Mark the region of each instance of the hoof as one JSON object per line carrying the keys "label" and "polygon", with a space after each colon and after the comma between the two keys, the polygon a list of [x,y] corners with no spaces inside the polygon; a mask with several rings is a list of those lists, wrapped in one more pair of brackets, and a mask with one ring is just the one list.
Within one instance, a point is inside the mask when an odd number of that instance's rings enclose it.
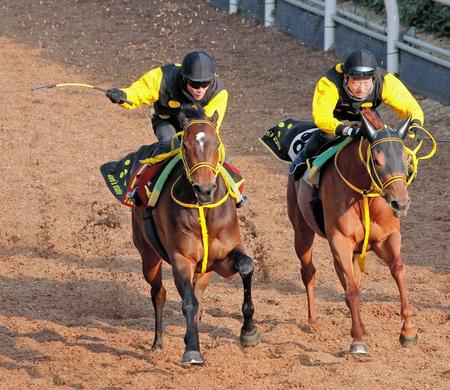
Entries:
{"label": "hoof", "polygon": [[205,363],[204,362],[201,355],[199,351],[186,351],[183,356],[182,360],[182,364],[187,366],[194,365],[202,365]]}
{"label": "hoof", "polygon": [[349,352],[356,355],[366,355],[368,354],[365,343],[360,342],[353,342],[350,347],[350,351]]}
{"label": "hoof", "polygon": [[157,345],[153,345],[152,348],[152,352],[153,352],[157,353],[162,351],[163,349],[163,348],[162,344],[155,344]]}
{"label": "hoof", "polygon": [[418,340],[418,338],[417,333],[412,336],[406,336],[401,333],[399,339],[400,342],[402,346],[406,347],[416,345]]}
{"label": "hoof", "polygon": [[252,331],[248,332],[241,330],[240,338],[240,342],[243,347],[255,346],[259,344],[260,340],[260,334],[256,327]]}

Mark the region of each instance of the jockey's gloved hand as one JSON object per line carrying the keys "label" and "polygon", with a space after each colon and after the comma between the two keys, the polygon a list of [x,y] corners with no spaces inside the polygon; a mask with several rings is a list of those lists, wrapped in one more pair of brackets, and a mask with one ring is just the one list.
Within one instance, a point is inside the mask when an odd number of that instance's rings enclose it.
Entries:
{"label": "jockey's gloved hand", "polygon": [[412,119],[410,126],[408,130],[408,135],[409,137],[414,139],[418,142],[422,141],[424,138],[424,132],[420,129],[422,128],[422,124],[420,120],[416,119],[414,119],[413,121]]}
{"label": "jockey's gloved hand", "polygon": [[362,134],[362,132],[361,127],[357,126],[342,126],[337,129],[336,132],[337,135],[347,136],[353,138],[357,138],[361,136]]}
{"label": "jockey's gloved hand", "polygon": [[121,104],[127,102],[127,96],[125,92],[117,88],[111,88],[113,89],[108,89],[106,92],[106,96],[110,99],[112,103]]}

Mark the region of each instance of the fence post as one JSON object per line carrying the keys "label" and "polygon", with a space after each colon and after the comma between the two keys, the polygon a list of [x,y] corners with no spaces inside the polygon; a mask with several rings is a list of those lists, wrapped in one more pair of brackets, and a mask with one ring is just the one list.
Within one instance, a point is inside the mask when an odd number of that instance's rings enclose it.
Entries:
{"label": "fence post", "polygon": [[264,27],[268,27],[272,25],[274,21],[275,1],[276,0],[265,0],[264,3],[265,6],[264,11]]}
{"label": "fence post", "polygon": [[330,50],[334,46],[335,40],[335,23],[333,17],[336,12],[336,0],[325,0],[324,19],[324,46],[323,50],[326,51]]}
{"label": "fence post", "polygon": [[229,12],[230,14],[235,13],[238,11],[238,0],[229,0]]}
{"label": "fence post", "polygon": [[387,71],[398,75],[399,69],[399,53],[397,45],[398,40],[400,35],[399,33],[400,29],[399,14],[397,0],[384,0],[385,7],[387,16],[387,49],[386,53],[387,63]]}

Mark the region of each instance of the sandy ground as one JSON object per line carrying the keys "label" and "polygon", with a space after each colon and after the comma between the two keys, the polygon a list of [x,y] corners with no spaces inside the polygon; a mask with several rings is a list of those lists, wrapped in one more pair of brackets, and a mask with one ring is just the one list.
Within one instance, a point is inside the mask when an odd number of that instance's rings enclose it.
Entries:
{"label": "sandy ground", "polygon": [[[349,315],[325,240],[315,242],[315,263],[318,270],[317,295],[319,326],[314,332],[307,324],[306,297],[299,275],[299,263],[293,248],[293,233],[285,211],[286,165],[274,159],[256,140],[268,128],[284,118],[308,119],[314,83],[337,59],[333,55],[312,50],[284,34],[219,11],[201,1],[93,1],[3,0],[0,6],[0,87],[3,104],[0,113],[0,213],[0,389],[133,389],[180,388],[429,389],[442,389],[450,387],[449,305],[449,142],[441,142],[436,158],[421,165],[419,176],[411,187],[412,208],[403,223],[403,254],[419,338],[416,347],[405,349],[397,342],[401,325],[398,292],[387,268],[371,253],[363,281],[362,314],[369,332],[367,340],[369,356],[362,359],[346,354],[351,341]],[[163,269],[168,298],[165,310],[165,350],[152,354],[153,314],[148,287],[142,277],[140,259],[131,241],[130,210],[116,202],[103,183],[98,166],[154,140],[149,123],[147,109],[129,112],[112,105],[100,92],[84,89],[54,89],[31,94],[31,86],[57,82],[86,82],[106,87],[127,85],[150,68],[181,59],[185,53],[198,47],[212,52],[230,92],[230,106],[221,133],[231,156],[246,178],[250,205],[239,211],[245,246],[258,265],[254,278],[255,317],[263,338],[260,345],[246,350],[240,347],[242,288],[238,277],[229,282],[216,276],[205,295],[205,309],[200,327],[201,347],[207,365],[185,369],[181,364],[185,324],[168,265]],[[450,108],[419,97],[426,115],[426,125],[440,141],[449,140]],[[386,112],[386,121],[396,121]]]}

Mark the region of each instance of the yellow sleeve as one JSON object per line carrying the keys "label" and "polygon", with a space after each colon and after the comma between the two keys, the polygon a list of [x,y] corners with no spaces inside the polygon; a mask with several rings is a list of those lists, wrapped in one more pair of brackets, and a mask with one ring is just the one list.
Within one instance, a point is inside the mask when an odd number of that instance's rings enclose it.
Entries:
{"label": "yellow sleeve", "polygon": [[206,116],[211,117],[216,110],[219,115],[217,126],[217,130],[219,131],[227,106],[228,96],[228,92],[224,89],[215,96],[210,101],[204,108]]}
{"label": "yellow sleeve", "polygon": [[416,119],[420,120],[423,126],[424,120],[424,113],[417,101],[401,81],[390,72],[385,75],[382,92],[382,99],[400,118],[404,119],[411,115],[412,119]]}
{"label": "yellow sleeve", "polygon": [[312,113],[313,119],[317,127],[318,127],[325,132],[334,135],[337,126],[343,123],[335,118],[333,112],[339,99],[339,93],[336,85],[325,77],[322,77],[317,84],[314,93],[312,105]]}
{"label": "yellow sleeve", "polygon": [[139,108],[144,104],[150,105],[158,100],[163,75],[161,67],[151,70],[130,86],[126,88],[120,89],[125,92],[128,100],[133,104],[131,105],[125,103],[120,106],[129,109]]}

